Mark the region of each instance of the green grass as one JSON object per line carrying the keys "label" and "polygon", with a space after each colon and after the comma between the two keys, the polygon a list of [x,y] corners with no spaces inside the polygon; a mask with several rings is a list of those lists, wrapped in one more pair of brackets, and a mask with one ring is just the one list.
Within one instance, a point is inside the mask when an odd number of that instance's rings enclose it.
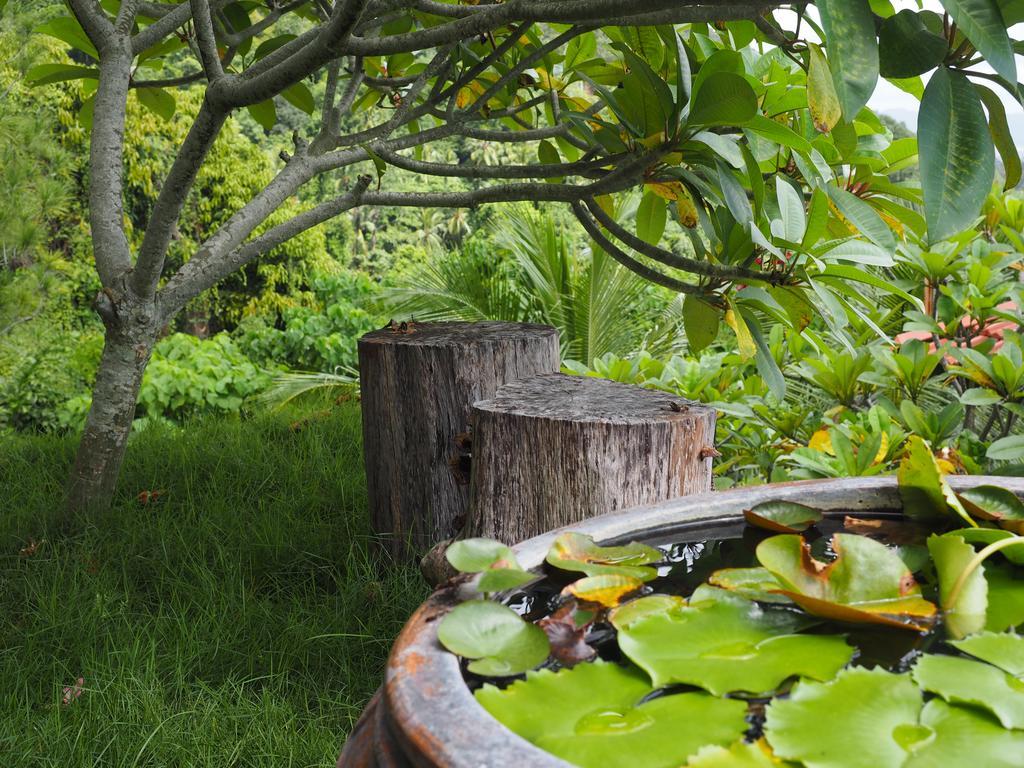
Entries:
{"label": "green grass", "polygon": [[[154,429],[133,436],[114,509],[62,536],[57,531],[63,485],[74,448],[74,440],[24,437],[0,439],[0,766],[161,766],[330,766],[381,675],[393,636],[427,592],[414,568],[388,563],[374,549],[367,529],[358,406],[347,404],[308,420],[300,430],[291,429],[294,412],[243,421],[204,421],[178,431]],[[69,705],[62,704],[62,690],[82,676],[85,690]],[[158,502],[144,507],[135,496],[146,489],[167,491]],[[32,540],[45,540],[31,557],[18,552]]]}

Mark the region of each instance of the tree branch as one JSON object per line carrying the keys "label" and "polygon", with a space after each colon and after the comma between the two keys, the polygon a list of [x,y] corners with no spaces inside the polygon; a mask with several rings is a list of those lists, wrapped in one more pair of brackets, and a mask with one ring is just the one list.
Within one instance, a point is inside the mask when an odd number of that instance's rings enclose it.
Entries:
{"label": "tree branch", "polygon": [[93,0],[68,0],[69,5],[78,22],[99,52],[114,38],[115,32],[114,27],[106,16],[98,3]]}
{"label": "tree branch", "polygon": [[212,20],[209,0],[190,0],[194,27],[196,31],[197,43],[201,62],[207,79],[211,84],[223,78],[225,75],[220,58]]}

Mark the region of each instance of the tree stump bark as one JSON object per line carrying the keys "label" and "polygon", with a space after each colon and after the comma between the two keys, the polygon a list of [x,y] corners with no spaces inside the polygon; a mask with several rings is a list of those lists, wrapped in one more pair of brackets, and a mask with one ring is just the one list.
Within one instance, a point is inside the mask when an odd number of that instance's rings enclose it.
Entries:
{"label": "tree stump bark", "polygon": [[456,436],[468,430],[471,404],[493,396],[500,385],[528,376],[560,370],[559,333],[549,326],[496,322],[476,323],[411,323],[393,326],[364,335],[358,343],[365,461],[372,528],[396,557],[423,551],[444,539],[454,536],[464,524],[468,501],[468,476],[460,483],[449,462],[457,455]]}
{"label": "tree stump bark", "polygon": [[601,379],[553,374],[510,383],[500,388],[494,398],[476,403],[473,408],[473,445],[470,518],[464,535],[490,537],[509,544],[604,513],[711,490],[716,412],[711,408],[664,393]]}

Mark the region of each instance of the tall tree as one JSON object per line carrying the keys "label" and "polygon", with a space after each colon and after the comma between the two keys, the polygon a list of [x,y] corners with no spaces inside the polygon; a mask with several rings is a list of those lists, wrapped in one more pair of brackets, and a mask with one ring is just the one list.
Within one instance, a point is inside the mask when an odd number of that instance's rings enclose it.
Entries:
{"label": "tall tree", "polygon": [[[945,1],[949,15],[895,10],[886,0],[819,0],[813,15],[802,2],[779,14],[771,0],[312,0],[144,2],[135,0],[67,0],[71,15],[46,25],[45,31],[67,42],[78,65],[48,64],[30,75],[39,83],[87,79],[85,117],[91,121],[90,220],[96,267],[103,287],[94,304],[106,327],[105,347],[70,486],[72,508],[106,503],[114,490],[143,373],[159,332],[187,302],[284,240],[358,206],[466,207],[512,200],[567,204],[597,246],[631,270],[687,296],[684,314],[692,348],[708,342],[724,320],[775,387],[785,386],[761,335],[758,317],[769,316],[801,328],[816,311],[837,328],[862,298],[852,284],[879,282],[860,266],[889,259],[897,237],[942,238],[971,224],[993,178],[993,145],[1006,152],[1005,118],[970,78],[992,80],[1016,94],[1013,50],[1007,32],[1019,3]],[[278,96],[315,115],[272,181],[206,239],[179,270],[167,275],[165,258],[186,199],[221,128],[240,109],[271,126]],[[165,179],[139,247],[132,249],[124,224],[122,181],[126,103],[132,94],[157,112],[174,110],[174,88],[203,88],[203,104]],[[892,184],[884,172],[916,158],[917,143],[899,144],[865,107],[881,72],[923,100],[921,125],[924,219],[904,202],[919,203],[922,192]],[[519,142],[536,146],[537,162],[524,165],[432,162],[420,158],[419,148],[454,136],[477,142]],[[363,171],[343,193],[275,226],[260,229],[270,215],[316,176],[355,167]],[[387,169],[472,181],[467,191],[409,192]],[[613,196],[640,185],[645,191],[634,223],[622,226],[609,213]],[[187,54],[195,66],[178,77],[151,79],[155,62]],[[343,116],[356,108],[373,112],[372,128],[343,132]],[[327,83],[318,105],[307,83],[320,76]],[[982,56],[997,72],[976,72]],[[935,69],[925,90],[918,76]]]}

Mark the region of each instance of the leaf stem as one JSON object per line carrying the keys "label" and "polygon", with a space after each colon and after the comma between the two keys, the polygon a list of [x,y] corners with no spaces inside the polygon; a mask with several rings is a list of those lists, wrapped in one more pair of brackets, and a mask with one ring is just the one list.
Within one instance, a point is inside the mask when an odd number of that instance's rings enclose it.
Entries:
{"label": "leaf stem", "polygon": [[944,604],[951,607],[955,605],[967,581],[974,572],[990,555],[1015,544],[1024,544],[1024,536],[1015,535],[994,542],[981,549],[967,565],[960,574],[953,586]]}

